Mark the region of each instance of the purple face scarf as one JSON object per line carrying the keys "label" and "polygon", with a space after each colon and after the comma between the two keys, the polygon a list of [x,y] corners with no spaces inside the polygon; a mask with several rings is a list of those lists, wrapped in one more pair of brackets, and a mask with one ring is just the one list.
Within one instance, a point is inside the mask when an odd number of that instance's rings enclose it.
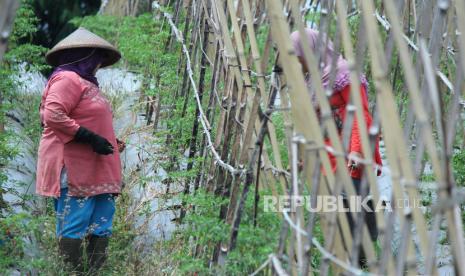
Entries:
{"label": "purple face scarf", "polygon": [[103,55],[99,49],[87,48],[78,48],[72,49],[63,50],[59,58],[59,63],[60,65],[56,67],[52,73],[49,78],[50,79],[58,73],[64,71],[71,71],[76,73],[83,78],[93,83],[98,86],[99,85],[97,79],[94,74],[95,68],[101,63],[103,59]]}
{"label": "purple face scarf", "polygon": [[[336,92],[343,90],[350,82],[350,74],[348,62],[340,55],[338,55],[336,65],[336,75],[332,90]],[[334,47],[332,41],[329,39],[327,45],[323,46],[324,48],[321,54],[321,60],[324,64],[321,74],[321,78],[323,86],[326,90],[328,88],[330,80],[332,68],[332,59],[334,55]],[[291,34],[291,38],[297,57],[304,57],[303,46],[301,42],[301,36],[299,31],[295,31]],[[319,32],[313,29],[305,28],[305,33],[308,44],[313,51],[315,52]],[[362,75],[360,78],[362,85],[367,86],[366,78]],[[326,41],[325,35],[322,35],[323,42]],[[308,80],[308,84],[310,84],[310,77]]]}

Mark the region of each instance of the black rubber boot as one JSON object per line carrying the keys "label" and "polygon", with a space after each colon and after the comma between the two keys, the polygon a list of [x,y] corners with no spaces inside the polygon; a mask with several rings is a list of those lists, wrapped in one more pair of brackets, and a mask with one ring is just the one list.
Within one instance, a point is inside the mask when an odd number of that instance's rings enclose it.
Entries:
{"label": "black rubber boot", "polygon": [[82,260],[83,262],[83,256],[82,239],[63,238],[59,238],[59,253],[63,256],[64,260],[70,267],[72,272],[76,275],[83,275],[84,270]]}
{"label": "black rubber boot", "polygon": [[107,250],[109,239],[108,237],[91,236],[89,239],[89,243],[87,247],[87,255],[89,267],[89,274],[96,273],[100,269],[106,260],[107,254]]}

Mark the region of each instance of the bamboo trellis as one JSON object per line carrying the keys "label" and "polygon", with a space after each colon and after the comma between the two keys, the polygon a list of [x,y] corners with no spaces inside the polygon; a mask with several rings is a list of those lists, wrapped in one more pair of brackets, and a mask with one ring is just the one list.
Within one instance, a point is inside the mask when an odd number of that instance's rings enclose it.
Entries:
{"label": "bamboo trellis", "polygon": [[[197,105],[196,115],[190,148],[190,158],[198,152],[203,158],[201,174],[191,183],[186,183],[186,193],[201,186],[218,195],[229,199],[229,203],[221,207],[218,215],[230,226],[229,240],[215,246],[211,258],[212,265],[225,266],[227,255],[236,248],[245,201],[255,186],[254,224],[257,219],[259,196],[257,189],[267,187],[276,195],[339,195],[344,191],[349,196],[356,194],[347,167],[347,149],[351,126],[356,118],[359,126],[364,157],[358,161],[364,164],[362,189],[370,190],[375,203],[379,201],[377,177],[372,168],[375,137],[381,133],[386,150],[386,160],[392,173],[392,202],[406,199],[413,203],[420,201],[420,179],[427,155],[435,177],[438,200],[431,206],[433,217],[429,222],[419,207],[392,206],[393,212],[376,212],[380,248],[377,252],[362,217],[354,212],[355,230],[352,235],[346,213],[338,212],[305,214],[309,211],[299,206],[294,212],[281,211],[282,229],[278,247],[255,273],[267,271],[281,275],[298,275],[338,273],[363,274],[358,262],[362,249],[367,261],[367,269],[374,274],[437,274],[435,250],[438,245],[437,235],[442,221],[446,221],[454,268],[456,275],[465,275],[465,270],[461,262],[465,258],[462,221],[460,210],[464,197],[455,183],[451,167],[451,158],[457,135],[462,140],[463,87],[465,67],[465,6],[463,0],[387,1],[211,0],[177,1],[173,15],[166,12],[156,15],[168,23],[173,32],[172,40],[167,43],[167,51],[175,40],[182,45],[180,65],[184,66],[184,83],[178,97],[188,97],[191,88]],[[313,104],[299,63],[290,40],[291,30],[303,32],[309,18],[322,33],[327,33],[350,64],[351,98],[341,137],[330,114],[331,108],[320,76],[319,57],[325,53],[311,50],[304,39],[304,54],[319,109],[320,119]],[[374,123],[367,129],[362,110],[362,100],[358,90],[360,83],[359,77],[367,64],[375,96]],[[290,167],[288,171],[284,166],[272,114],[280,112],[284,121]],[[394,235],[395,222],[399,224],[401,243],[395,255],[390,245]],[[180,11],[183,7],[187,13],[184,33],[177,29]],[[354,41],[348,19],[356,15],[360,18]],[[316,250],[323,255],[320,267],[312,267],[311,259]],[[320,243],[313,232],[318,222],[323,230],[324,244]],[[205,90],[205,68],[212,72],[210,91]],[[328,152],[333,153],[337,161],[337,170],[332,172]],[[406,100],[409,109],[397,105],[396,98],[399,94]],[[185,40],[192,20],[190,41]],[[324,132],[333,144],[325,145]],[[400,77],[402,85],[400,89],[394,85]],[[272,154],[264,149],[265,144],[270,146]],[[327,42],[320,37],[318,46]],[[303,161],[303,169],[299,170],[299,160]],[[152,6],[158,11],[161,7],[156,3]],[[265,41],[256,38],[260,32]],[[406,118],[404,123],[400,116],[403,112]],[[394,69],[390,65],[397,58]]]}

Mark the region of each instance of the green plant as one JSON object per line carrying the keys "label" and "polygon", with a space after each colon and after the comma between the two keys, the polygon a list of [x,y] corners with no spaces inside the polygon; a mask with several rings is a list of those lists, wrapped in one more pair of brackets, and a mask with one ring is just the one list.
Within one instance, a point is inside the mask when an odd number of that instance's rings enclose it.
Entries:
{"label": "green plant", "polygon": [[[47,70],[48,66],[44,64],[43,55],[47,49],[40,46],[31,44],[32,36],[37,30],[37,24],[38,20],[33,11],[30,0],[23,0],[20,7],[17,11],[17,15],[15,19],[12,34],[9,38],[8,45],[8,50],[5,55],[0,67],[0,90],[2,94],[0,98],[0,125],[3,126],[6,122],[6,117],[8,112],[20,104],[24,103],[16,89],[20,84],[17,77],[23,70],[32,70],[36,71]],[[16,135],[8,130],[0,129],[0,209],[6,207],[2,198],[3,190],[2,185],[7,179],[4,173],[3,169],[11,159],[15,157],[19,150],[15,146]],[[35,126],[30,130],[38,130]],[[33,110],[38,110],[34,105]]]}
{"label": "green plant", "polygon": [[43,215],[37,216],[24,213],[19,213],[7,217],[0,220],[0,274],[8,272],[10,268],[20,269],[24,271],[32,270],[32,269],[57,273],[62,270],[63,265],[59,261],[58,255],[55,245],[55,232],[54,217],[49,215]]}
{"label": "green plant", "polygon": [[[242,275],[247,272],[251,273],[262,263],[264,262],[270,253],[274,251],[277,246],[277,233],[279,232],[281,224],[277,213],[264,213],[260,212],[258,215],[258,227],[253,227],[253,199],[251,196],[247,201],[243,219],[240,226],[241,230],[239,234],[237,248],[228,255],[224,267],[209,268],[209,261],[212,256],[214,245],[220,242],[228,242],[228,238],[230,226],[218,218],[218,207],[228,202],[202,189],[195,194],[185,196],[186,207],[189,211],[184,221],[185,227],[180,228],[173,239],[184,241],[185,246],[176,250],[176,259],[179,263],[179,268],[182,273],[218,274],[235,275]],[[264,210],[261,206],[260,210]]]}
{"label": "green plant", "polygon": [[465,169],[464,171],[465,165],[465,150],[461,150],[459,151],[453,155],[452,161],[452,165],[456,183],[459,186],[465,186]]}

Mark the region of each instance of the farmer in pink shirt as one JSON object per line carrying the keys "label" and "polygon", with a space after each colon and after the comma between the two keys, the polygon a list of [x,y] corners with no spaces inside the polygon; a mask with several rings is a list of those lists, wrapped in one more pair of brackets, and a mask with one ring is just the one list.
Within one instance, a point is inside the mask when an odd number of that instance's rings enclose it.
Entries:
{"label": "farmer in pink shirt", "polygon": [[121,189],[121,166],[119,154],[124,148],[124,143],[116,139],[112,121],[112,110],[109,102],[99,89],[95,74],[98,69],[116,63],[120,58],[120,52],[107,41],[83,28],[79,28],[59,43],[47,53],[45,60],[55,68],[49,79],[44,91],[40,107],[40,117],[43,128],[38,155],[36,193],[45,196],[54,197],[57,220],[56,230],[61,254],[76,273],[83,273],[83,239],[88,238],[87,255],[90,272],[98,270],[105,260],[108,239],[112,231],[112,222],[115,209],[114,195],[119,194]]}

